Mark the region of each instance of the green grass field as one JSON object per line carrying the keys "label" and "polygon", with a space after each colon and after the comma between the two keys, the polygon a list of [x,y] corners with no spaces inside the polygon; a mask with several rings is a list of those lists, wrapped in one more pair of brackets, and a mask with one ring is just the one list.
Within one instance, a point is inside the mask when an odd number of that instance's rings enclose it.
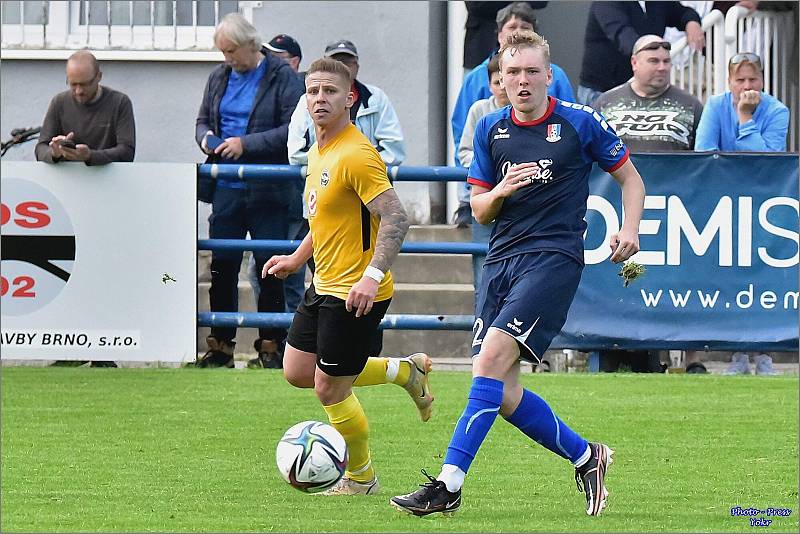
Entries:
{"label": "green grass field", "polygon": [[417,518],[396,512],[387,502],[391,495],[410,492],[421,482],[420,467],[436,474],[470,382],[468,373],[442,372],[432,375],[436,406],[432,422],[422,424],[403,389],[390,385],[357,389],[371,423],[373,457],[383,489],[376,497],[320,497],[301,494],[281,480],[274,462],[274,447],[285,429],[299,420],[326,418],[312,391],[293,389],[274,371],[52,368],[2,368],[2,531],[123,532],[534,532],[653,532],[752,531],[748,517],[730,517],[730,507],[790,508],[791,517],[773,517],[768,532],[798,532],[798,378],[611,374],[527,374],[524,384],[546,398],[567,423],[590,439],[605,441],[617,451],[607,481],[611,494],[607,512],[595,518],[585,516],[583,495],[577,492],[570,464],[526,439],[519,431],[498,419],[468,476],[461,510],[452,517]]}

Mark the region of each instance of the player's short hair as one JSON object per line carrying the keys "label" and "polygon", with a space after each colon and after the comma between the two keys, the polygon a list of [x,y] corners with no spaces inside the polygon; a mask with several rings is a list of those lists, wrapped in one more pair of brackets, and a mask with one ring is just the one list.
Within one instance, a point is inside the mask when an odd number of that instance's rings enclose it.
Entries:
{"label": "player's short hair", "polygon": [[73,63],[84,62],[88,63],[92,67],[95,77],[100,71],[99,63],[95,56],[87,49],[82,49],[75,52],[69,56],[68,61]]}
{"label": "player's short hair", "polygon": [[352,74],[349,68],[342,62],[331,58],[321,58],[314,61],[309,67],[306,74],[306,78],[316,72],[324,72],[338,74],[348,83],[348,87],[352,82]]}
{"label": "player's short hair", "polygon": [[760,56],[757,54],[749,52],[741,52],[743,53],[738,53],[731,57],[728,63],[728,73],[729,77],[737,73],[740,68],[745,65],[750,65],[754,67],[759,74],[763,75],[763,68]]}
{"label": "player's short hair", "polygon": [[225,15],[216,27],[213,37],[213,42],[216,45],[220,37],[224,37],[238,47],[247,47],[253,50],[260,50],[262,45],[262,39],[258,31],[245,17],[238,13],[230,13]]}
{"label": "player's short hair", "polygon": [[516,17],[532,25],[535,32],[538,28],[538,22],[534,11],[527,2],[513,2],[497,12],[496,18],[497,30],[501,30],[503,27],[511,18]]}
{"label": "player's short hair", "polygon": [[494,54],[490,60],[487,66],[488,72],[490,79],[492,74],[500,71],[500,54]]}
{"label": "player's short hair", "polygon": [[511,49],[513,54],[518,49],[530,48],[542,50],[547,65],[549,66],[550,62],[550,53],[548,41],[537,33],[529,31],[517,31],[508,36],[505,43],[503,43],[497,55],[499,58],[499,66],[502,70],[502,62],[505,51]]}

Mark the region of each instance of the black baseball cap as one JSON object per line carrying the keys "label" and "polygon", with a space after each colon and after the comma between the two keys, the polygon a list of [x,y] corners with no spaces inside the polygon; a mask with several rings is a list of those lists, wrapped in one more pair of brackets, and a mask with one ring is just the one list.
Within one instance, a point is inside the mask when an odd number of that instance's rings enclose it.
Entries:
{"label": "black baseball cap", "polygon": [[270,42],[265,44],[266,48],[274,52],[287,52],[292,56],[302,58],[302,54],[300,46],[294,38],[286,34],[277,34]]}
{"label": "black baseball cap", "polygon": [[324,54],[325,57],[330,57],[337,54],[347,54],[358,57],[358,53],[354,44],[350,40],[341,39],[327,45]]}

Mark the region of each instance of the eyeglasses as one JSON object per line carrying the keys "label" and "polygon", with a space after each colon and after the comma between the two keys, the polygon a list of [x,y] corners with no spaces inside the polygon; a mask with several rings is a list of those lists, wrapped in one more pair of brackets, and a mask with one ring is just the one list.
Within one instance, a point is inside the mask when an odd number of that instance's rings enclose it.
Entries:
{"label": "eyeglasses", "polygon": [[647,44],[638,49],[639,50],[634,51],[634,55],[640,52],[650,50],[656,50],[662,48],[668,51],[671,50],[671,43],[667,41],[655,41]]}
{"label": "eyeglasses", "polygon": [[69,87],[76,88],[80,87],[85,89],[93,85],[96,81],[99,75],[99,70],[89,81],[83,82],[70,83],[67,78],[67,84]]}
{"label": "eyeglasses", "polygon": [[744,53],[739,53],[731,57],[729,61],[729,66],[735,65],[743,62],[747,62],[756,64],[761,66],[761,59],[757,54],[748,52],[742,52]]}

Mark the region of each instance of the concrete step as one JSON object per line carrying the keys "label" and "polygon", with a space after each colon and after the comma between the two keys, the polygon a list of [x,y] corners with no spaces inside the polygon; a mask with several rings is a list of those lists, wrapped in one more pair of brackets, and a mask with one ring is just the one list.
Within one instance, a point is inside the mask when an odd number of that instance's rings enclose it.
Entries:
{"label": "concrete step", "polygon": [[[472,283],[472,272],[471,255],[463,254],[400,254],[392,270],[396,274],[398,282],[411,283]],[[453,225],[412,225],[406,238],[410,242],[466,242],[471,241],[470,229],[460,229]],[[198,253],[198,282],[210,281],[211,251],[201,249]],[[240,280],[247,280],[247,272],[251,251],[245,251],[240,272]]]}
{"label": "concrete step", "polygon": [[417,352],[425,352],[435,359],[444,358],[454,358],[463,359],[466,365],[470,364],[472,333],[467,331],[424,331],[402,330],[384,330],[383,347],[382,356],[403,356]]}
{"label": "concrete step", "polygon": [[395,293],[388,313],[395,314],[449,314],[466,315],[474,313],[474,290],[472,284],[409,284],[397,283],[395,287]]}
{"label": "concrete step", "polygon": [[433,254],[401,253],[391,268],[396,283],[448,284],[473,284],[472,256],[461,254]]}
{"label": "concrete step", "polygon": [[[395,285],[395,291],[389,313],[396,314],[448,314],[465,315],[472,314],[474,310],[474,293],[472,284],[405,284],[399,283]],[[239,296],[239,312],[252,312],[257,310],[252,289],[248,281],[240,279],[238,284]],[[210,311],[208,290],[211,282],[199,282],[198,287],[198,311]]]}
{"label": "concrete step", "polygon": [[410,228],[405,240],[417,242],[423,241],[428,242],[467,242],[471,241],[471,228],[458,228],[454,225],[449,225],[439,224],[437,225],[412,225]]}
{"label": "concrete step", "polygon": [[[472,256],[467,254],[443,254],[401,253],[391,268],[396,282],[402,283],[473,284]],[[210,282],[211,251],[198,251],[198,282]],[[248,271],[251,252],[245,251],[239,273],[239,279],[248,281]],[[310,272],[306,277],[310,282]]]}

